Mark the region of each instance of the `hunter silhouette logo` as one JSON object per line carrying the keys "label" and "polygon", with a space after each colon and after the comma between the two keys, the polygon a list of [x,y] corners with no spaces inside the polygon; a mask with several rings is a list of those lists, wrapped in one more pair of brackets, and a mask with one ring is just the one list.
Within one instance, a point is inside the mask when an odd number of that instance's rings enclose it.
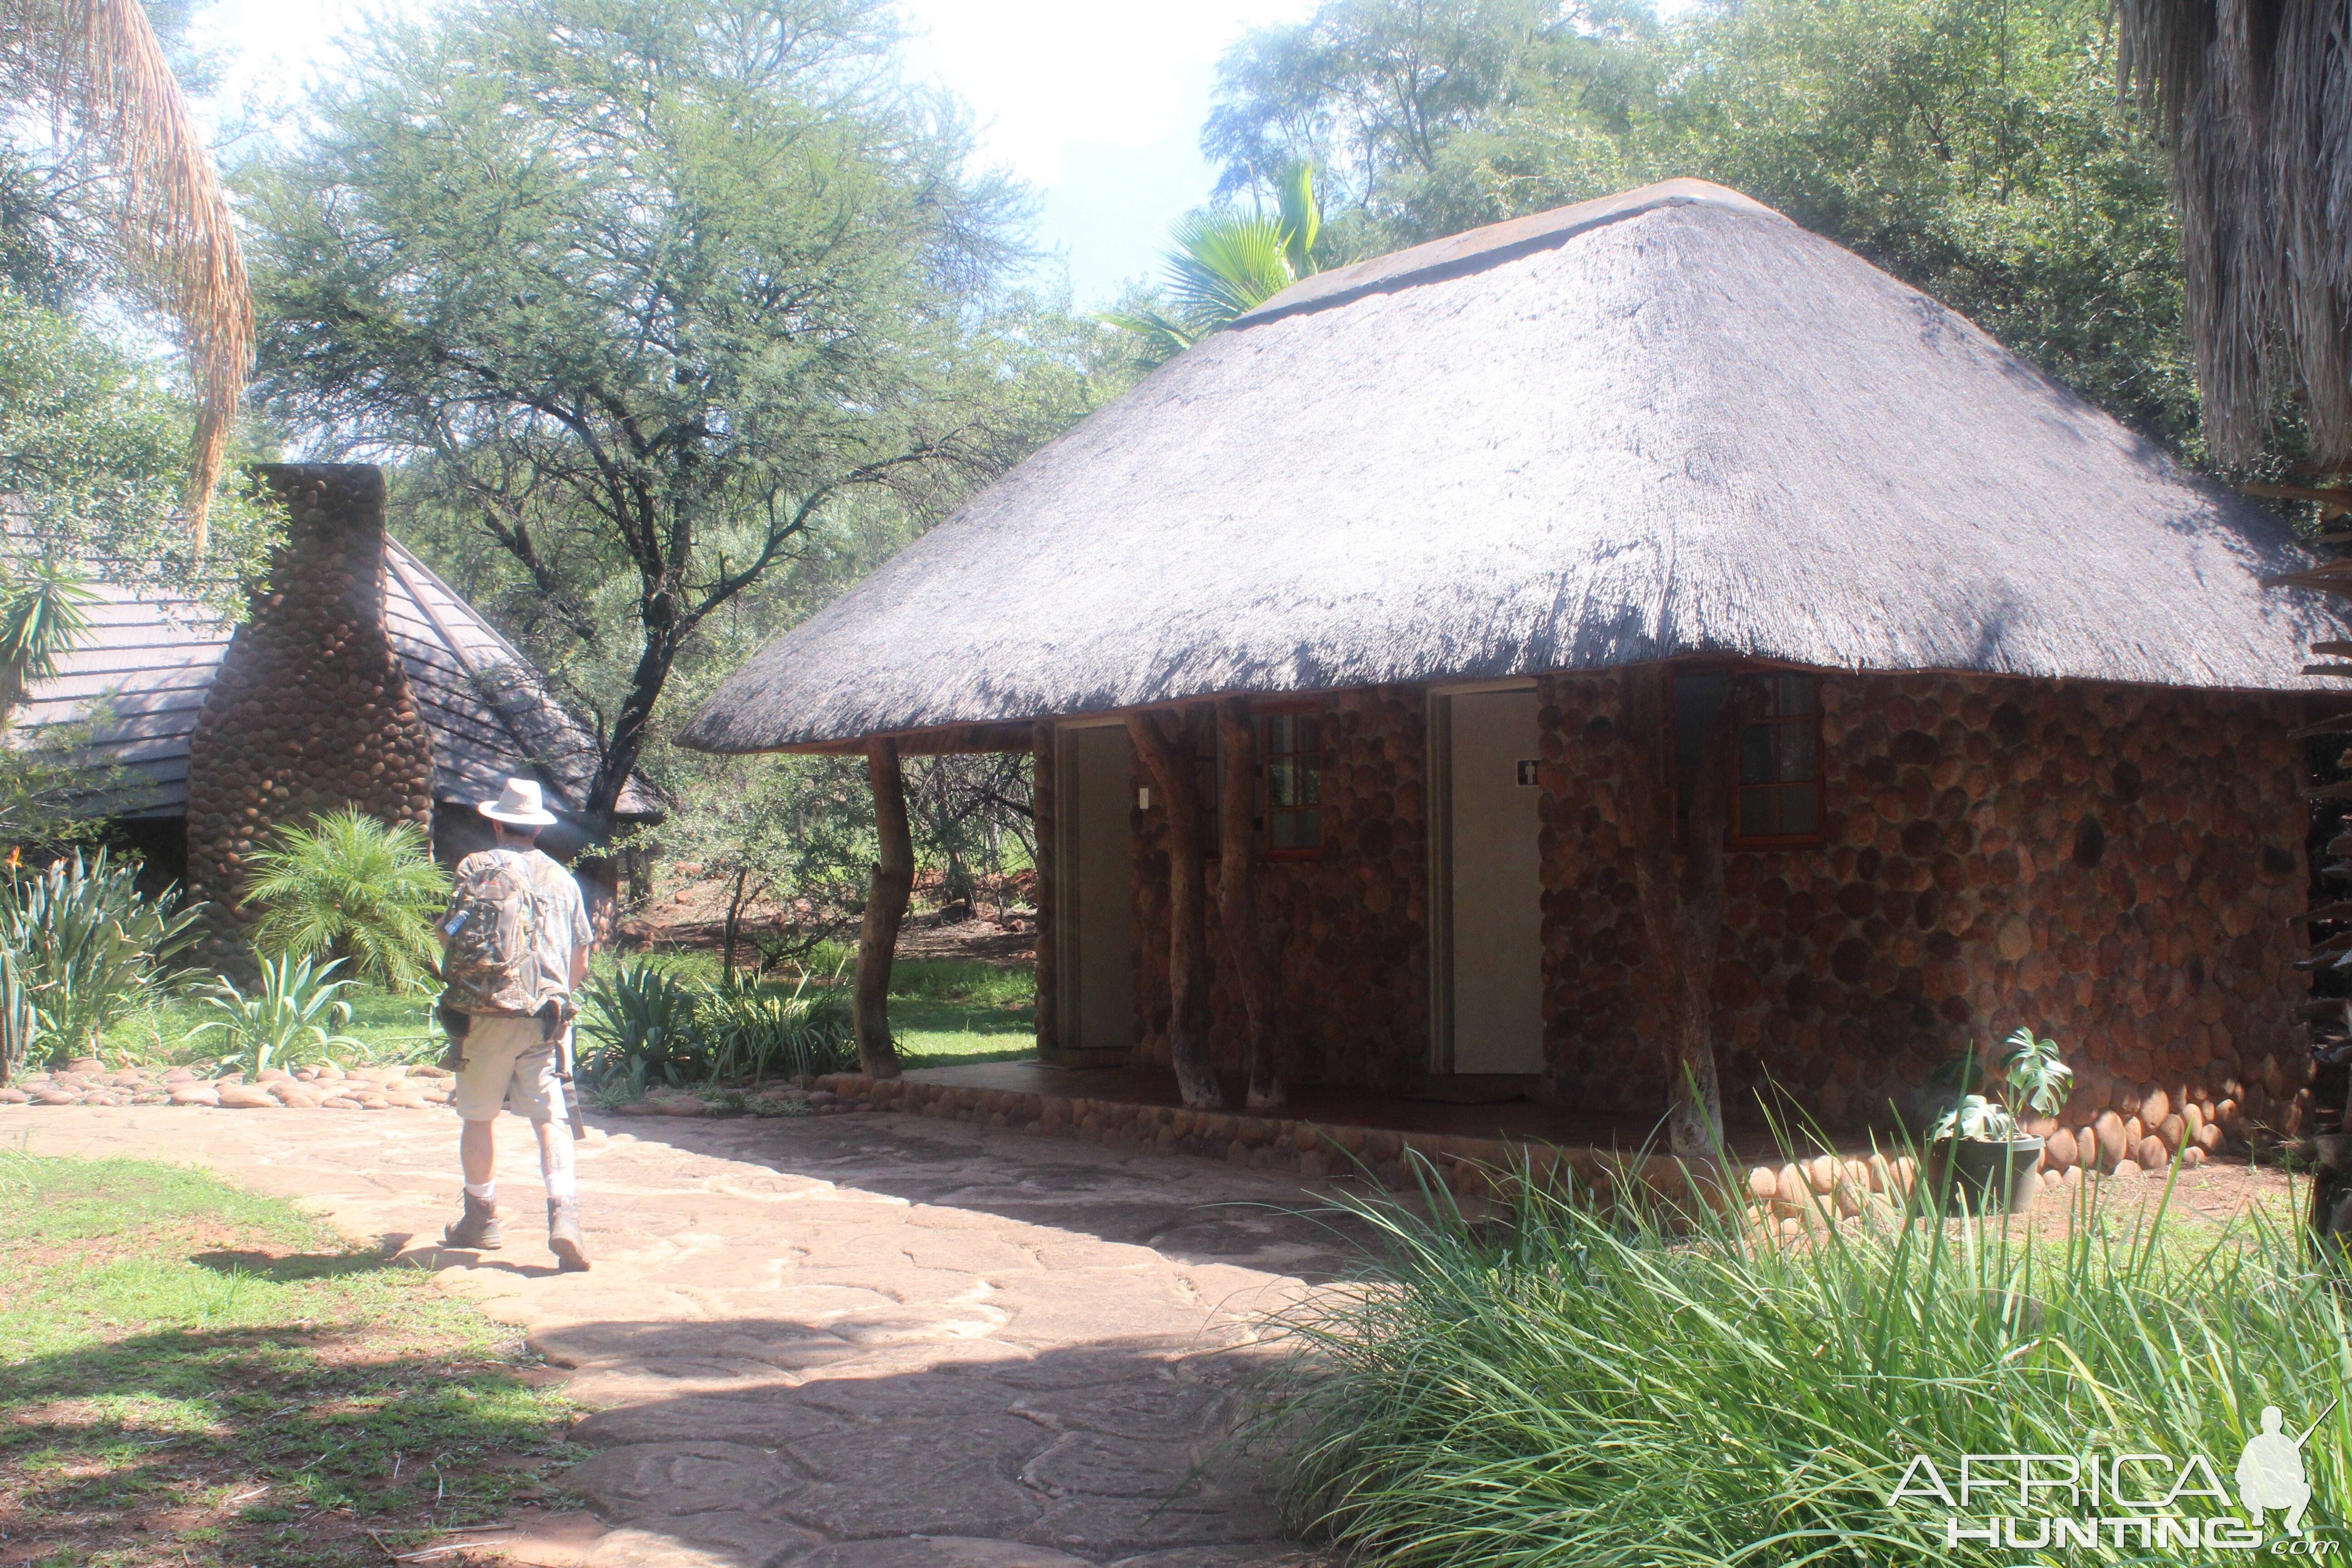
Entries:
{"label": "hunter silhouette logo", "polygon": [[1949,1479],[1927,1454],[1913,1458],[1888,1499],[1890,1508],[1931,1501],[1948,1510],[1941,1521],[1947,1548],[1971,1542],[2011,1550],[2137,1548],[2142,1552],[2177,1548],[2228,1552],[2262,1551],[2266,1515],[2282,1514],[2271,1552],[2333,1557],[2340,1542],[2306,1534],[2304,1526],[2313,1494],[2304,1447],[2337,1403],[2333,1401],[2299,1436],[2290,1434],[2278,1406],[2263,1407],[2259,1430],[2244,1443],[2234,1469],[2235,1499],[2207,1456],[2193,1453],[2181,1459],[2147,1452],[1963,1454]]}
{"label": "hunter silhouette logo", "polygon": [[[2302,1448],[2320,1422],[2315,1419],[2301,1436],[2290,1439],[2283,1430],[2284,1415],[2277,1406],[2265,1406],[2261,1415],[2262,1431],[2247,1441],[2235,1470],[2241,1503],[2254,1528],[2261,1528],[2266,1510],[2288,1510],[2282,1527],[2289,1535],[2298,1534],[2312,1493],[2305,1470]],[[2334,1401],[2319,1419],[2334,1409]]]}

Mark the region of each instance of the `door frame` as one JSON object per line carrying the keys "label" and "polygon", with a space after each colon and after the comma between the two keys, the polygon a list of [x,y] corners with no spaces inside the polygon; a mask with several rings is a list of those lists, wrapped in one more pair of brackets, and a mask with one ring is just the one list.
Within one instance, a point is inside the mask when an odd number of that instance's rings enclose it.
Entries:
{"label": "door frame", "polygon": [[1054,824],[1055,906],[1055,1005],[1057,1038],[1055,1044],[1056,1060],[1066,1066],[1118,1065],[1127,1060],[1127,1047],[1084,1047],[1076,1042],[1080,1025],[1080,934],[1084,922],[1079,868],[1079,787],[1077,747],[1062,743],[1062,736],[1080,730],[1125,729],[1125,717],[1096,715],[1055,721],[1054,785],[1056,806]]}
{"label": "door frame", "polygon": [[1426,691],[1425,747],[1430,865],[1429,877],[1429,1070],[1433,1076],[1454,1076],[1452,766],[1452,701],[1455,697],[1538,689],[1538,681],[1532,676],[1432,685]]}

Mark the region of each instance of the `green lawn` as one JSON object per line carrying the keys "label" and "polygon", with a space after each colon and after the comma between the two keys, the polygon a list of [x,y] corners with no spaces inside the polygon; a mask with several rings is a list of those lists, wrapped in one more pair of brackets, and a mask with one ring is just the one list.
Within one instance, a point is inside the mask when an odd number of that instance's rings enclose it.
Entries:
{"label": "green lawn", "polygon": [[[893,1025],[908,1065],[1025,1059],[1034,1056],[1034,970],[950,959],[908,959],[894,965],[890,1007]],[[352,1005],[353,1017],[346,1032],[367,1044],[370,1061],[381,1064],[432,1060],[443,1047],[430,1019],[430,999],[423,994],[401,996],[355,989],[343,994]],[[193,1000],[180,1000],[121,1021],[103,1036],[102,1051],[109,1060],[201,1063],[220,1054],[213,1035],[188,1043],[184,1037],[210,1011]],[[715,979],[718,964],[708,952],[654,955],[654,962],[698,979]],[[848,973],[830,963],[812,963],[813,984],[848,984]],[[798,977],[770,984],[789,993]],[[600,969],[613,961],[599,957]]]}
{"label": "green lawn", "polygon": [[583,1456],[562,1440],[571,1413],[560,1396],[530,1384],[520,1333],[430,1289],[427,1274],[351,1247],[283,1202],[242,1192],[205,1173],[137,1162],[0,1155],[0,1558],[58,1568],[173,1564],[180,1568],[380,1563],[447,1529],[488,1520],[541,1493],[550,1474]]}

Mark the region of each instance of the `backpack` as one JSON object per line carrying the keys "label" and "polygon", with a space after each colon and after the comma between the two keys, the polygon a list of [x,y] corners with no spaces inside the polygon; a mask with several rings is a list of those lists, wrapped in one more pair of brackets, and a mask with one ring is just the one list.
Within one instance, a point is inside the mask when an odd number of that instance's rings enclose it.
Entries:
{"label": "backpack", "polygon": [[543,1000],[537,991],[534,955],[538,932],[537,905],[525,857],[511,851],[492,849],[470,857],[461,864],[449,910],[439,926],[444,942],[442,1006],[472,1016],[525,1016],[536,1011]]}

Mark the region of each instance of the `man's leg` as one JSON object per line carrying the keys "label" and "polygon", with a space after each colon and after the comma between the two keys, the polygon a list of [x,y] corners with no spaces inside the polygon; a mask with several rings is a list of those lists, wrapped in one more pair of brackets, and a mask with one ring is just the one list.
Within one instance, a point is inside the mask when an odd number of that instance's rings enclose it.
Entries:
{"label": "man's leg", "polygon": [[465,1060],[453,1087],[453,1103],[462,1123],[458,1152],[466,1186],[463,1216],[445,1229],[445,1246],[490,1251],[501,1245],[496,1206],[494,1122],[503,1105],[518,1045],[529,1038],[504,1019],[478,1019],[467,1032]]}
{"label": "man's leg", "polygon": [[567,1089],[558,1077],[551,1051],[547,1061],[537,1068],[537,1087],[540,1101],[532,1125],[539,1142],[541,1169],[548,1196],[549,1247],[564,1271],[585,1271],[589,1267],[579,1215],[572,1139],[564,1096]]}

